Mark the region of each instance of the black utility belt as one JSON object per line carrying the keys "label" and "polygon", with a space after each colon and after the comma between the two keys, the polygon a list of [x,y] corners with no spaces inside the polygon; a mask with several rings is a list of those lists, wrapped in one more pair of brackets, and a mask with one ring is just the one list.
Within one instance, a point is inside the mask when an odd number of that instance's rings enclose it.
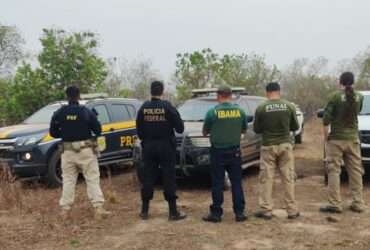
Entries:
{"label": "black utility belt", "polygon": [[220,148],[212,146],[211,145],[211,150],[220,150],[218,151],[225,150],[227,151],[232,150],[240,150],[240,145],[238,146],[224,147]]}

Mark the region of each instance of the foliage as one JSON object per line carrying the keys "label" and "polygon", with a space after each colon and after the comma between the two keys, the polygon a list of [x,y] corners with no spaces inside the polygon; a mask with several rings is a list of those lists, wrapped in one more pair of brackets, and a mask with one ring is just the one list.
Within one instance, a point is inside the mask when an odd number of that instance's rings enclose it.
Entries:
{"label": "foliage", "polygon": [[238,86],[245,87],[247,91],[253,94],[257,94],[261,93],[265,83],[270,81],[279,79],[280,73],[275,65],[271,66],[267,65],[264,57],[256,54],[228,54],[221,56],[210,49],[205,49],[190,53],[178,54],[176,64],[176,76],[180,84],[177,85],[177,95],[180,100],[189,98],[192,89],[210,87],[215,87],[221,84],[227,84],[233,86]]}
{"label": "foliage", "polygon": [[22,57],[23,55],[22,46],[24,42],[16,27],[12,26],[5,26],[0,23],[0,76],[8,76],[12,71],[15,66]]}
{"label": "foliage", "polygon": [[53,101],[62,99],[64,95],[64,91],[67,86],[74,83],[80,87],[82,93],[97,91],[101,90],[106,73],[105,64],[103,60],[98,57],[95,50],[98,44],[94,34],[89,32],[77,33],[68,33],[62,30],[50,30],[44,29],[43,34],[40,40],[43,48],[38,57],[39,67],[33,69],[30,64],[24,63],[18,68],[8,93],[9,97],[4,105],[6,110],[7,121],[12,123],[20,121],[41,107]]}
{"label": "foliage", "polygon": [[147,99],[150,95],[150,85],[151,81],[159,78],[157,71],[154,70],[150,59],[142,58],[138,58],[132,61],[129,61],[123,58],[114,58],[109,60],[108,61],[108,75],[104,84],[106,92],[111,96],[131,97],[141,99]]}
{"label": "foliage", "polygon": [[308,115],[312,115],[320,108],[325,106],[329,95],[336,89],[336,78],[325,72],[328,61],[324,58],[318,58],[318,59],[311,61],[307,59],[297,59],[283,72],[282,81],[282,88],[284,94],[287,99],[299,105],[304,112]]}

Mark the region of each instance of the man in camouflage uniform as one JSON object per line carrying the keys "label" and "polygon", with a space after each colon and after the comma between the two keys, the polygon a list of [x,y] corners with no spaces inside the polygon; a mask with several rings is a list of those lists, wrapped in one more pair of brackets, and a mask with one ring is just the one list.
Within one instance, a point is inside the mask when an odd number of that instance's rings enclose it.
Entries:
{"label": "man in camouflage uniform", "polygon": [[254,215],[257,217],[271,220],[273,207],[272,194],[275,170],[277,167],[281,175],[285,195],[285,203],[289,219],[294,219],[300,216],[295,198],[295,173],[293,149],[291,134],[292,131],[296,131],[299,127],[296,115],[295,107],[288,101],[281,99],[279,83],[273,82],[266,85],[266,93],[268,100],[261,104],[256,111],[254,123],[254,131],[259,134],[262,134],[262,144],[259,183],[259,200],[260,210]]}

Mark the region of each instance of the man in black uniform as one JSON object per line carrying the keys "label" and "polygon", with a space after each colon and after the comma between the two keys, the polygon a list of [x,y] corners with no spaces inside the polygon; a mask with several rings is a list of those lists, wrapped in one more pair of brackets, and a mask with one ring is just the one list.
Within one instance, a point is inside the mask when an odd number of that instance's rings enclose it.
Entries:
{"label": "man in black uniform", "polygon": [[61,138],[63,142],[63,153],[61,157],[61,163],[63,182],[63,192],[60,201],[60,205],[62,208],[62,218],[69,219],[71,207],[74,201],[75,193],[75,188],[79,172],[82,172],[87,185],[87,194],[95,210],[95,218],[99,219],[111,214],[103,208],[104,198],[100,186],[100,175],[97,157],[97,146],[95,141],[93,141],[93,133],[96,137],[101,135],[101,126],[95,114],[84,106],[79,105],[80,92],[78,87],[72,86],[67,88],[66,92],[68,99],[68,105],[62,107],[53,115],[50,126],[50,134],[55,138]]}
{"label": "man in black uniform", "polygon": [[136,123],[138,136],[141,141],[143,150],[143,158],[144,166],[141,174],[142,184],[141,196],[142,200],[142,208],[140,216],[144,220],[148,219],[149,204],[151,199],[153,198],[154,186],[156,180],[158,167],[160,166],[162,172],[164,188],[164,196],[169,205],[169,220],[181,220],[186,218],[186,214],[182,214],[177,210],[176,199],[177,199],[176,192],[175,166],[176,162],[176,146],[174,130],[178,133],[183,133],[184,129],[184,124],[177,110],[167,101],[161,100],[164,89],[163,83],[155,80],[151,85],[151,93],[152,97],[150,101],[146,101],[139,110]]}

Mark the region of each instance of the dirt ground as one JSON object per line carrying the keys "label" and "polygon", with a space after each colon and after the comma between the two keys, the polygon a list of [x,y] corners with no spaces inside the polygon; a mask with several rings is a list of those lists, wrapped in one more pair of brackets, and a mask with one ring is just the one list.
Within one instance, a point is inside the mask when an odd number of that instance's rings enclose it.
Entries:
{"label": "dirt ground", "polygon": [[[79,183],[76,204],[73,211],[73,218],[71,222],[61,221],[58,215],[58,201],[61,189],[50,190],[40,185],[2,185],[3,199],[0,203],[0,249],[167,249],[200,249],[207,250],[232,249],[370,249],[370,210],[363,214],[355,214],[346,209],[344,213],[334,218],[334,222],[330,222],[326,215],[318,213],[319,206],[326,202],[322,163],[322,143],[319,122],[315,119],[307,124],[303,144],[296,147],[296,167],[298,178],[296,188],[296,195],[303,216],[296,221],[288,221],[283,206],[283,192],[278,174],[274,188],[275,208],[275,218],[267,222],[251,217],[243,224],[235,223],[232,209],[230,192],[225,192],[225,213],[223,222],[219,224],[209,224],[202,222],[201,217],[206,214],[211,200],[208,181],[204,179],[188,179],[179,181],[179,206],[189,215],[186,220],[178,222],[167,222],[167,206],[163,199],[160,185],[152,203],[151,218],[147,221],[141,221],[138,217],[140,203],[138,190],[134,180],[133,171],[126,171],[111,178],[102,178],[103,188],[107,198],[107,208],[113,211],[113,217],[103,221],[92,221],[92,212],[85,194],[85,184]],[[248,214],[252,214],[257,208],[257,191],[258,169],[254,168],[247,171],[244,178],[244,187],[247,197]],[[343,199],[347,207],[350,196],[347,182],[342,184]],[[365,200],[370,201],[370,187],[368,179],[364,191]]]}

